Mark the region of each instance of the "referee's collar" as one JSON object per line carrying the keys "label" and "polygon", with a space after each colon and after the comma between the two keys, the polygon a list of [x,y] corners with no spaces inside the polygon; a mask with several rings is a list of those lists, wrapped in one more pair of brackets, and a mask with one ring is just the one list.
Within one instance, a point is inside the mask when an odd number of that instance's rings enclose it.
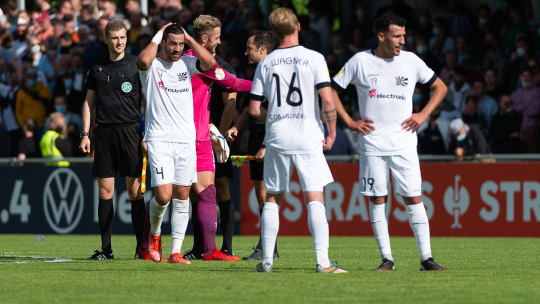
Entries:
{"label": "referee's collar", "polygon": [[119,60],[113,61],[110,59],[110,56],[107,56],[107,62],[110,64],[114,65],[123,63],[128,59],[129,55],[126,53],[125,53],[123,58]]}

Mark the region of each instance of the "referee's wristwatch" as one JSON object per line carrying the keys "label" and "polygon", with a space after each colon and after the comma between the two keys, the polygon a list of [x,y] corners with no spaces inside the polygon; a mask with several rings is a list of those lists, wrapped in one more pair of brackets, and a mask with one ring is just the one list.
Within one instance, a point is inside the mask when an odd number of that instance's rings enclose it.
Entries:
{"label": "referee's wristwatch", "polygon": [[81,132],[80,135],[80,139],[81,139],[86,136],[86,137],[89,136],[89,132]]}

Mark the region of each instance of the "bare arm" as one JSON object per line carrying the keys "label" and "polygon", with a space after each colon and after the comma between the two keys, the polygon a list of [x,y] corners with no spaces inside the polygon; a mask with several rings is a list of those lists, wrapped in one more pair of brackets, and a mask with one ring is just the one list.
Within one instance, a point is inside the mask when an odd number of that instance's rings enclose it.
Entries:
{"label": "bare arm", "polygon": [[[82,130],[84,132],[89,132],[92,118],[96,116],[91,114],[94,113],[95,115],[95,92],[92,90],[88,90],[86,97],[83,103],[83,112],[82,119],[83,123]],[[80,147],[83,153],[90,153],[90,141],[88,136],[84,136],[81,140]]]}
{"label": "bare arm", "polygon": [[222,99],[224,104],[224,108],[223,112],[221,116],[220,125],[220,132],[224,135],[231,125],[233,121],[234,117],[236,113],[236,102],[237,92],[222,92]]}
{"label": "bare arm", "polygon": [[320,96],[322,100],[323,114],[328,130],[328,135],[325,139],[323,145],[323,150],[329,150],[333,145],[335,140],[336,134],[336,126],[337,116],[336,103],[333,97],[332,93],[332,89],[329,87],[323,87],[318,90]]}
{"label": "bare arm", "polygon": [[244,130],[247,124],[249,116],[248,112],[248,108],[245,108],[240,115],[237,120],[234,126],[229,129],[226,133],[226,136],[227,140],[231,141],[231,142],[235,140],[238,135],[240,131]]}
{"label": "bare arm", "polygon": [[441,79],[437,77],[430,87],[432,91],[432,95],[430,99],[426,105],[421,112],[412,114],[411,117],[404,121],[403,121],[401,125],[403,130],[410,131],[416,131],[425,121],[429,116],[439,105],[442,101],[446,95],[447,91],[447,87]]}
{"label": "bare arm", "polygon": [[251,116],[257,119],[262,121],[266,121],[267,112],[261,105],[261,100],[251,99],[250,102],[248,111]]}
{"label": "bare arm", "polygon": [[213,55],[211,54],[203,47],[192,37],[187,33],[184,28],[185,41],[193,50],[193,51],[197,56],[199,60],[202,71],[200,72],[205,72],[213,68],[217,63]]}
{"label": "bare arm", "polygon": [[332,94],[336,104],[336,108],[338,117],[343,121],[348,128],[355,131],[359,131],[366,135],[370,133],[374,130],[373,120],[369,118],[364,118],[355,122],[348,114],[343,106],[335,89],[332,89]]}

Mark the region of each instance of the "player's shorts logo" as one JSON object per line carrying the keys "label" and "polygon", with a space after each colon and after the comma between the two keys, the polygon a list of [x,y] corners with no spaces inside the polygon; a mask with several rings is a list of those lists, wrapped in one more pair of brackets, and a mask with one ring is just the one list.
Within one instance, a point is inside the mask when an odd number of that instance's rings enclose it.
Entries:
{"label": "player's shorts logo", "polygon": [[43,206],[46,219],[50,227],[56,232],[60,234],[66,234],[72,232],[80,222],[84,207],[84,202],[83,189],[80,181],[77,175],[69,168],[59,168],[52,172],[45,183],[43,195]]}
{"label": "player's shorts logo", "polygon": [[460,187],[459,183],[461,179],[460,175],[456,175],[454,179],[454,187],[451,186],[446,189],[443,199],[445,208],[448,214],[453,215],[454,219],[454,222],[451,226],[451,228],[462,228],[462,226],[459,222],[459,217],[464,214],[467,210],[469,205],[469,194],[466,188],[463,186]]}
{"label": "player's shorts logo", "polygon": [[216,79],[221,80],[223,80],[225,77],[225,72],[220,68],[216,68],[215,71],[215,75]]}
{"label": "player's shorts logo", "polygon": [[128,93],[131,92],[132,88],[132,84],[131,83],[126,81],[122,83],[121,88],[124,93]]}
{"label": "player's shorts logo", "polygon": [[377,93],[376,94],[376,89],[372,89],[368,91],[369,97],[371,98],[375,98]]}

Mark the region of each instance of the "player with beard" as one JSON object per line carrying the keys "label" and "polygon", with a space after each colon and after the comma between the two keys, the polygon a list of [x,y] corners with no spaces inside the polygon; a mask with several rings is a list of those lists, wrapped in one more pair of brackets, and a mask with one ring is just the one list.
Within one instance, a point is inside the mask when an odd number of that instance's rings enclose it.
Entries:
{"label": "player with beard", "polygon": [[112,224],[114,216],[113,203],[114,183],[117,173],[125,177],[126,186],[131,204],[131,217],[137,241],[136,258],[140,258],[140,250],[145,214],[145,204],[140,189],[142,161],[142,151],[141,146],[142,136],[139,124],[141,117],[140,110],[144,103],[143,95],[136,65],[136,57],[125,53],[127,34],[126,26],[119,20],[110,20],[105,29],[105,39],[109,52],[109,56],[93,66],[90,71],[87,82],[88,91],[83,106],[83,128],[81,134],[80,150],[85,153],[91,153],[89,133],[91,121],[95,118],[96,126],[93,140],[95,152],[93,172],[98,181],[99,193],[98,215],[102,246],[89,258],[93,260],[114,259],[111,244]]}
{"label": "player with beard", "polygon": [[[181,28],[177,23],[162,29],[154,38],[152,43],[139,56],[139,68],[147,96],[154,96],[155,103],[148,103],[145,140],[148,144],[152,177],[152,186],[156,188],[156,196],[149,206],[149,239],[148,250],[149,256],[144,258],[159,262],[161,258],[161,233],[160,228],[164,212],[168,203],[167,199],[172,197],[173,206],[171,218],[172,238],[172,245],[169,263],[191,263],[181,255],[181,248],[189,219],[189,192],[192,184],[197,184],[197,170],[199,158],[195,144],[202,131],[206,131],[206,139],[210,140],[207,112],[205,120],[198,101],[202,91],[207,92],[209,87],[203,88],[194,81],[195,76],[203,75],[208,82],[215,81],[231,89],[244,87],[243,90],[249,90],[251,83],[237,79],[217,65],[213,55],[185,32],[180,32]],[[215,139],[219,157],[224,160],[228,157],[225,140],[221,135],[221,140]],[[197,57],[201,58],[201,63],[206,62],[206,68],[212,61],[211,69],[203,68],[207,72],[200,74],[196,73],[201,69],[193,65],[197,62]],[[186,42],[192,49],[189,53],[180,57],[184,46],[184,37]],[[163,50],[156,59],[158,40],[164,37],[162,44]],[[168,155],[161,152],[168,150],[163,147],[164,142],[170,144]],[[213,162],[212,144],[210,144],[210,152]],[[205,125],[200,126],[201,121],[206,121]],[[215,219],[215,199],[213,215]],[[207,109],[209,96],[206,100]]]}
{"label": "player with beard", "polygon": [[[227,254],[217,249],[215,239],[217,227],[215,173],[214,152],[218,162],[223,163],[227,161],[229,152],[228,147],[224,138],[216,127],[211,123],[209,106],[211,89],[214,84],[222,87],[229,91],[238,92],[249,92],[251,88],[251,81],[236,78],[225,69],[218,67],[212,76],[208,78],[208,73],[197,75],[192,78],[192,82],[194,101],[194,114],[197,137],[197,182],[193,186],[191,196],[193,207],[192,222],[194,234],[194,246],[184,254],[184,258],[191,259],[216,260],[223,261],[239,261],[238,257]],[[221,23],[217,18],[209,15],[201,15],[194,20],[193,25],[195,39],[214,56],[216,48],[220,43]],[[194,55],[190,49],[185,55]],[[227,213],[231,210],[222,210]],[[230,232],[232,237],[232,228]]]}
{"label": "player with beard", "polygon": [[[240,131],[245,129],[247,125],[249,131],[248,146],[248,155],[255,155],[256,160],[250,160],[250,177],[253,182],[260,213],[262,213],[262,209],[266,195],[266,191],[264,187],[263,172],[264,166],[262,162],[265,154],[266,148],[264,144],[265,130],[265,126],[264,122],[253,118],[249,116],[247,106],[238,119],[236,124],[226,132],[227,140],[234,141]],[[247,56],[249,64],[257,64],[261,61],[273,50],[275,42],[271,31],[255,31],[250,33],[246,45],[245,55]],[[244,260],[262,260],[263,258],[261,237],[253,251],[249,256],[241,258]],[[276,240],[274,251],[274,260],[279,259]],[[262,103],[262,107],[267,108],[267,104],[266,100]]]}
{"label": "player with beard", "polygon": [[[359,52],[351,58],[332,80],[335,90],[343,90],[350,84],[354,85],[358,94],[358,103],[361,120],[354,122],[344,110],[335,91],[333,93],[337,103],[338,113],[348,126],[360,130],[363,134],[359,148],[361,193],[370,198],[370,218],[374,234],[381,254],[382,264],[373,271],[394,270],[394,265],[385,210],[388,193],[389,169],[392,174],[395,192],[403,197],[408,211],[409,222],[416,240],[420,257],[420,270],[439,271],[448,269],[437,264],[433,259],[431,253],[429,222],[422,199],[420,166],[417,151],[417,130],[438,106],[446,94],[447,88],[440,78],[414,53],[401,50],[405,42],[405,19],[391,14],[385,14],[374,20],[374,27],[378,40],[377,49]],[[415,87],[418,82],[430,87],[432,94],[426,106],[418,113],[412,113],[412,99]]]}

